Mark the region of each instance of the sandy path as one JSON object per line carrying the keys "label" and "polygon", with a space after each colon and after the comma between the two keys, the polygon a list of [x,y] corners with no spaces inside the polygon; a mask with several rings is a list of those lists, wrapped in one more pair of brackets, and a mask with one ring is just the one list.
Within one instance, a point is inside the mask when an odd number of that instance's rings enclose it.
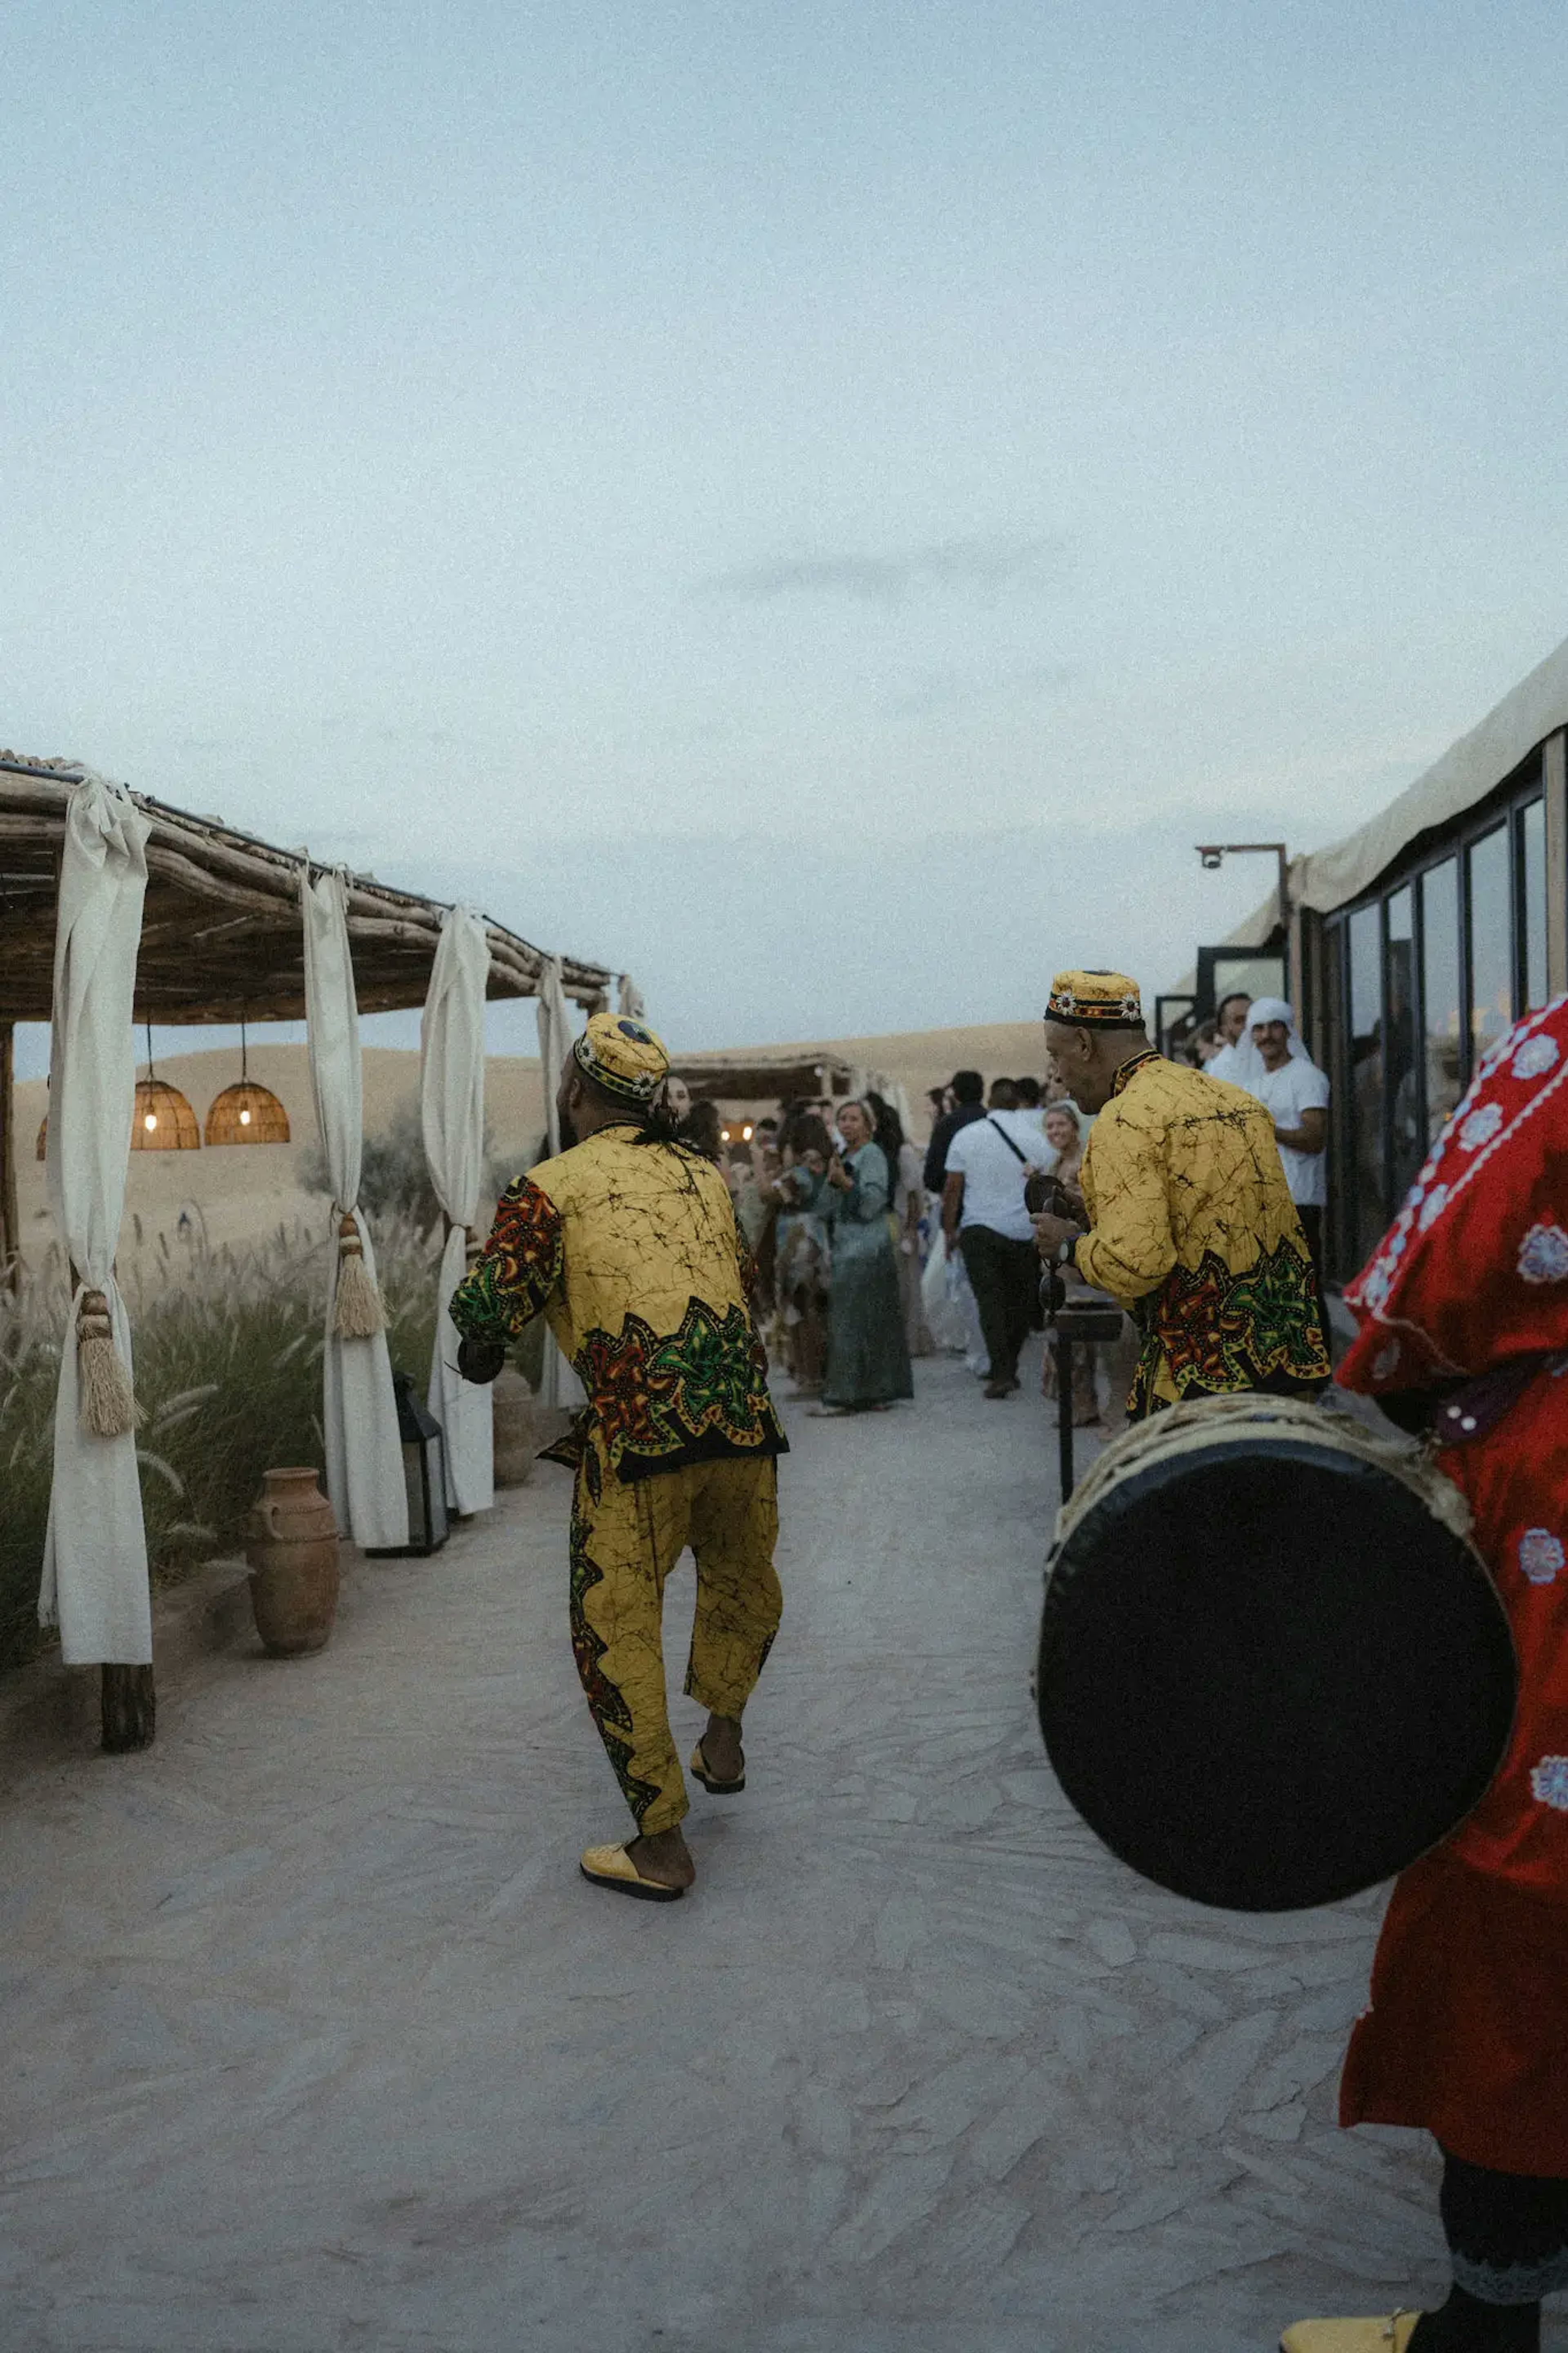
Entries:
{"label": "sandy path", "polygon": [[[1442,2276],[1428,2158],[1401,2136],[1339,2136],[1330,2116],[1343,2029],[1362,2000],[1375,1903],[1293,1919],[1231,1920],[1167,1900],[1112,1863],[1065,1806],[1043,1760],[1027,1692],[1053,1461],[1039,1405],[985,1406],[961,1368],[922,1366],[916,1406],[881,1419],[801,1423],[785,1474],[787,1620],[749,1724],[752,1789],[724,1809],[694,1793],[699,1893],[663,1910],[595,1894],[574,1876],[576,1851],[625,1820],[574,1684],[563,1614],[565,1477],[548,1469],[435,1562],[361,1567],[333,1646],[317,1661],[276,1665],[237,1647],[164,1694],[159,1746],[141,1759],[49,1757],[13,1785],[0,1833],[7,2066],[0,2204],[0,2345],[16,2353],[1257,2353],[1300,2312],[1378,2309]],[[672,1588],[671,1662],[689,1583]]]}

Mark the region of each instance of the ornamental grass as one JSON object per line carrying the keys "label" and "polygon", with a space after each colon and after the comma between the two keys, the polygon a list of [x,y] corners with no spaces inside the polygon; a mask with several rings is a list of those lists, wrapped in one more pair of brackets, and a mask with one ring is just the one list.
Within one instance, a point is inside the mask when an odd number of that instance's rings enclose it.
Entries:
{"label": "ornamental grass", "polygon": [[[185,1239],[138,1252],[124,1287],[132,1324],[136,1390],[143,1419],[136,1439],[150,1566],[155,1585],[176,1581],[204,1561],[238,1550],[244,1520],[268,1466],[324,1463],[321,1424],[322,1330],[329,1261],[327,1239],[296,1225],[254,1245],[209,1249],[198,1227]],[[14,1297],[0,1289],[0,1667],[19,1665],[54,1640],[37,1626],[37,1608],[50,1487],[54,1401],[68,1309],[64,1268],[55,1249]],[[395,1213],[371,1221],[393,1366],[410,1371],[423,1394],[434,1334],[437,1240],[408,1216]]]}

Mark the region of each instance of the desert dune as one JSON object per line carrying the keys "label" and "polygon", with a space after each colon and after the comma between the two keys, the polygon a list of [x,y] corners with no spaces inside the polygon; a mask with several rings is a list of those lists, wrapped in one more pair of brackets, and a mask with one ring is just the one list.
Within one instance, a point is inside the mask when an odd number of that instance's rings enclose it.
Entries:
{"label": "desert dune", "polygon": [[[214,1246],[250,1240],[301,1219],[324,1230],[327,1204],[300,1187],[300,1159],[318,1139],[306,1049],[301,1045],[256,1043],[249,1048],[249,1075],[277,1094],[289,1116],[289,1144],[132,1153],[121,1256],[131,1261],[173,1240],[183,1210]],[[903,1082],[913,1108],[918,1138],[927,1131],[925,1091],[966,1066],[988,1075],[1041,1071],[1043,1033],[1036,1021],[723,1050],[774,1055],[830,1053]],[[521,1171],[537,1158],[545,1124],[540,1066],[535,1058],[496,1055],[486,1065],[486,1105],[492,1161]],[[19,1206],[24,1258],[37,1264],[54,1238],[41,1163],[34,1157],[33,1140],[47,1109],[47,1082],[27,1080],[16,1087]],[[363,1053],[366,1135],[384,1134],[417,1103],[419,1057],[414,1050],[367,1047]],[[232,1048],[158,1056],[157,1074],[183,1091],[202,1123],[215,1096],[239,1075]]]}

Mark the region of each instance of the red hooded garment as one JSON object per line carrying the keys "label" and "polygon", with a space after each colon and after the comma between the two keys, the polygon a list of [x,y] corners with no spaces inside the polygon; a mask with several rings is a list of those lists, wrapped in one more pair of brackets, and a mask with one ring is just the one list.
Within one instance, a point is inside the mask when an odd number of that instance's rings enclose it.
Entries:
{"label": "red hooded garment", "polygon": [[1346,1293],[1361,1328],[1336,1377],[1346,1388],[1373,1394],[1442,1391],[1436,1461],[1469,1500],[1476,1546],[1493,1574],[1508,1613],[1521,1667],[1518,1713],[1507,1757],[1485,1799],[1457,1833],[1398,1878],[1385,1918],[1373,1969],[1371,2006],[1352,2031],[1342,2088],[1341,2120],[1426,2126],[1456,2156],[1498,2171],[1568,2178],[1568,997],[1524,1018],[1487,1056],[1378,1250]]}

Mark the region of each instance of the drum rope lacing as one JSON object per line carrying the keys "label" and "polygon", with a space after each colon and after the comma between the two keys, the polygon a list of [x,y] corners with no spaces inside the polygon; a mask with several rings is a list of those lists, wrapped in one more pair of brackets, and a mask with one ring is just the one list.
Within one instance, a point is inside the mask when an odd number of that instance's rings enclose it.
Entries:
{"label": "drum rope lacing", "polygon": [[1162,1463],[1224,1443],[1240,1444],[1261,1435],[1299,1437],[1366,1462],[1398,1479],[1442,1525],[1468,1543],[1473,1521],[1468,1504],[1458,1487],[1432,1461],[1427,1451],[1405,1440],[1376,1438],[1343,1414],[1329,1412],[1310,1402],[1253,1391],[1192,1399],[1134,1425],[1101,1451],[1058,1515],[1054,1550],[1059,1550],[1073,1527],[1109,1493],[1155,1459]]}

